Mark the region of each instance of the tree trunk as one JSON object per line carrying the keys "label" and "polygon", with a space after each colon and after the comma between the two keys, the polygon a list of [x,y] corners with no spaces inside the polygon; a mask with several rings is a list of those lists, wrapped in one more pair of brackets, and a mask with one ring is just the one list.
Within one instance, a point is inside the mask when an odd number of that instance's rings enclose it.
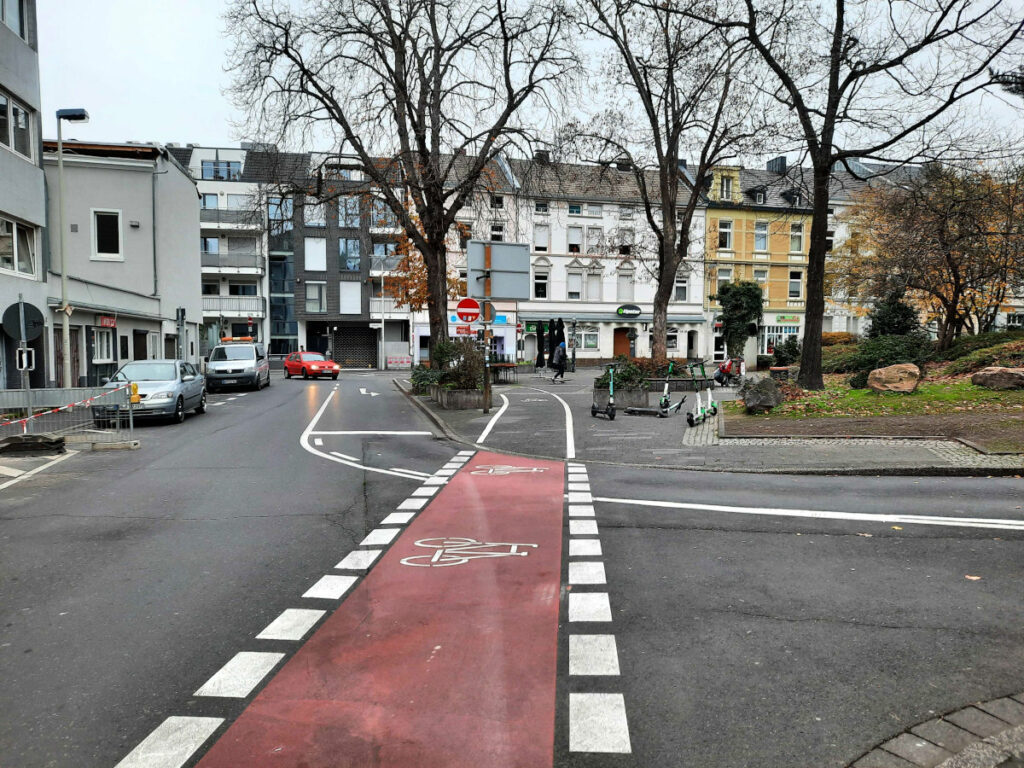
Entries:
{"label": "tree trunk", "polygon": [[429,345],[431,364],[434,368],[434,351],[438,343],[448,340],[447,311],[447,250],[442,240],[441,248],[435,247],[424,250],[422,254],[427,273],[427,281],[429,288],[429,296],[434,299],[427,304],[430,330],[430,341]]}
{"label": "tree trunk", "polygon": [[653,341],[651,355],[653,360],[661,361],[667,359],[667,309],[674,288],[675,278],[660,274],[653,302],[653,322],[652,327]]}
{"label": "tree trunk", "polygon": [[824,306],[824,285],[829,195],[830,166],[818,167],[817,163],[814,171],[812,220],[809,259],[806,278],[805,321],[798,382],[804,389],[819,390],[824,388],[821,369],[822,359],[822,329]]}

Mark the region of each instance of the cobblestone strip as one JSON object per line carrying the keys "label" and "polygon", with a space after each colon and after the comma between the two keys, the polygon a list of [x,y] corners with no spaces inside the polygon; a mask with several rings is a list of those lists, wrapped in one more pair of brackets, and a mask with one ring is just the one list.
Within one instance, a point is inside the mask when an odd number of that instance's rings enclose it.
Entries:
{"label": "cobblestone strip", "polygon": [[996,768],[1014,759],[1024,759],[1024,693],[971,705],[938,718],[921,723],[870,751],[849,766],[849,768]]}
{"label": "cobblestone strip", "polygon": [[702,446],[719,445],[719,440],[717,427],[718,421],[718,417],[711,417],[703,422],[693,427],[688,427],[684,430],[682,440],[682,445],[693,446]]}

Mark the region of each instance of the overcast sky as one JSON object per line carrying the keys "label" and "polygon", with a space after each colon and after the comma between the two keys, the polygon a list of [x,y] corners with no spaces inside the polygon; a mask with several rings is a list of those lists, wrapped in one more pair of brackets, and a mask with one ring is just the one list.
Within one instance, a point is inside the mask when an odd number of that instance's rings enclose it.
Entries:
{"label": "overcast sky", "polygon": [[55,110],[83,106],[90,114],[89,124],[64,124],[66,137],[108,141],[138,140],[227,146],[238,143],[230,122],[235,113],[221,91],[230,82],[224,68],[226,41],[222,35],[221,0],[37,0],[44,138],[56,138]]}

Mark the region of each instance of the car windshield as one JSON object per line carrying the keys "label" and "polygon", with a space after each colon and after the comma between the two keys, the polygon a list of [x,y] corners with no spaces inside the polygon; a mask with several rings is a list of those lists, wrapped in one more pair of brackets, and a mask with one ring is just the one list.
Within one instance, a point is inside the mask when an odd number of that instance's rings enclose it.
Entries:
{"label": "car windshield", "polygon": [[303,357],[305,360],[312,361],[322,361],[326,359],[324,355],[319,353],[305,353]]}
{"label": "car windshield", "polygon": [[253,347],[241,345],[239,346],[219,346],[214,349],[210,357],[210,361],[241,360],[250,360],[255,358],[255,351]]}
{"label": "car windshield", "polygon": [[113,381],[168,381],[177,380],[175,363],[153,362],[140,362],[129,363],[121,367],[111,379]]}

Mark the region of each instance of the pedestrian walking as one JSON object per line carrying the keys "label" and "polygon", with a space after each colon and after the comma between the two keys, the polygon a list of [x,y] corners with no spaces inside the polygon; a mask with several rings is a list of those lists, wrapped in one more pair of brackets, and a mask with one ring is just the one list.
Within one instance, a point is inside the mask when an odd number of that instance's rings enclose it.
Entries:
{"label": "pedestrian walking", "polygon": [[567,356],[566,351],[566,345],[563,340],[556,348],[551,362],[557,371],[553,377],[551,382],[556,383],[558,378],[561,377],[564,383],[564,376]]}

